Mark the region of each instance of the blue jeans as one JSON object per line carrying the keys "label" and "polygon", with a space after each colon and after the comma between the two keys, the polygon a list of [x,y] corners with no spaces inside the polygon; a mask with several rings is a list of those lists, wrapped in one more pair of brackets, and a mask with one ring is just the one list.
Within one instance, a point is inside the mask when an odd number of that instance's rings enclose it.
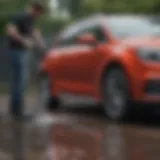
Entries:
{"label": "blue jeans", "polygon": [[12,75],[11,82],[11,98],[10,111],[13,116],[20,116],[23,114],[24,106],[24,94],[28,83],[29,71],[29,55],[28,51],[20,49],[14,49],[9,51],[9,54],[11,62],[11,71]]}

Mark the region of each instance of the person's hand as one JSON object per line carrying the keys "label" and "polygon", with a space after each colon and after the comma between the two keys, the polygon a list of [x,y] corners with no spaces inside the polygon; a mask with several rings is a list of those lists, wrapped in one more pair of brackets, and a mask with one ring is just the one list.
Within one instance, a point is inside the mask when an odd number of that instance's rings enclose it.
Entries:
{"label": "person's hand", "polygon": [[25,46],[25,47],[29,48],[33,48],[34,44],[32,40],[28,39],[24,39],[23,42]]}

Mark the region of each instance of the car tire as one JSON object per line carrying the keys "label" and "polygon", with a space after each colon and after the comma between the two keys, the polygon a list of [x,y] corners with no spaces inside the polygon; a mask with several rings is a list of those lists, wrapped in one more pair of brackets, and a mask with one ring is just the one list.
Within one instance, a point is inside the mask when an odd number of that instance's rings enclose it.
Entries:
{"label": "car tire", "polygon": [[59,98],[56,96],[52,96],[51,89],[50,81],[49,77],[45,75],[46,76],[41,76],[39,84],[40,101],[42,108],[44,107],[44,109],[50,112],[54,110],[59,108],[60,102]]}
{"label": "car tire", "polygon": [[103,81],[103,103],[105,112],[107,116],[110,120],[118,121],[123,119],[127,117],[127,115],[129,115],[130,108],[128,108],[132,106],[130,105],[131,99],[131,97],[129,83],[128,79],[124,71],[119,67],[112,67],[106,72]]}

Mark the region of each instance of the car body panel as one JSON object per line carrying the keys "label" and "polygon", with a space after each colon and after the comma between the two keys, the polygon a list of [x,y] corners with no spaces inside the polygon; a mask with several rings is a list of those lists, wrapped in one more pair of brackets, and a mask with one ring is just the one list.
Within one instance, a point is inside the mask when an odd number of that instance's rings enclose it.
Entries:
{"label": "car body panel", "polygon": [[112,64],[118,64],[122,67],[125,72],[128,79],[131,93],[133,100],[138,101],[143,101],[160,102],[160,95],[150,95],[145,92],[145,88],[149,80],[160,80],[160,62],[154,62],[144,61],[137,56],[137,48],[142,47],[155,47],[160,48],[160,38],[147,37],[122,39],[122,40],[115,39],[105,27],[104,31],[109,41],[109,42],[98,44],[99,45],[76,44],[64,47],[56,47],[50,50],[47,54],[45,58],[42,63],[42,67],[50,76],[54,85],[52,89],[54,95],[58,95],[64,92],[72,93],[76,94],[81,95],[91,96],[99,101],[102,101],[102,81],[103,75],[108,68]]}

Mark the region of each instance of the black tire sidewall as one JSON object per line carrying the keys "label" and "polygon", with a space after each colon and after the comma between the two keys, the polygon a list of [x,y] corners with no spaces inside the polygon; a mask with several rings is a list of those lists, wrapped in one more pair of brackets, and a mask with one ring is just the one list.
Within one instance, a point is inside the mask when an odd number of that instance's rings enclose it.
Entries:
{"label": "black tire sidewall", "polygon": [[[123,69],[116,67],[112,68],[110,68],[105,74],[103,82],[103,104],[106,115],[110,120],[113,120],[118,121],[123,119],[127,117],[129,108],[128,109],[129,105],[130,93],[129,86],[129,82],[127,77]],[[108,98],[108,93],[107,89],[105,91],[105,88],[107,88],[106,84],[107,81],[107,84],[109,87],[108,80],[110,78],[111,74],[115,74],[118,73],[120,77],[119,78],[123,79],[125,84],[126,84],[125,87],[125,91],[123,91],[125,95],[125,97],[124,101],[125,101],[123,106],[121,106],[121,110],[117,116],[113,117],[114,116],[110,113],[109,112],[107,106],[113,107],[110,104],[110,100]]]}

